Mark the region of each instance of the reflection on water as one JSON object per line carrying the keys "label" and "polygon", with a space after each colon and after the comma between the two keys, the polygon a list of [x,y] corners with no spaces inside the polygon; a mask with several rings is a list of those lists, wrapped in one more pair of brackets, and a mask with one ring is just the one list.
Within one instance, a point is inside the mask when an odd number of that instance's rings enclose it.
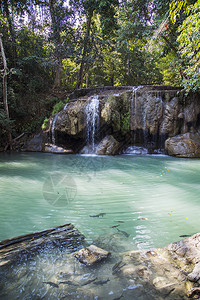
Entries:
{"label": "reflection on water", "polygon": [[[85,235],[86,244],[92,243],[112,253],[110,260],[98,266],[89,269],[77,262],[68,250],[50,249],[29,260],[21,262],[18,266],[12,266],[8,272],[0,268],[0,287],[2,299],[79,299],[81,294],[83,299],[110,299],[119,298],[124,289],[128,300],[128,291],[134,289],[140,294],[142,287],[135,282],[118,280],[112,272],[112,267],[119,259],[119,252],[135,249],[147,249],[164,246],[171,242],[181,239],[180,235],[190,235],[199,231],[200,221],[198,214],[200,207],[199,199],[200,185],[200,160],[177,159],[164,156],[134,156],[126,155],[110,157],[40,154],[18,153],[20,154],[0,154],[0,241],[15,236],[41,230],[66,223],[73,223],[78,230]],[[102,283],[98,285],[95,281]]]}

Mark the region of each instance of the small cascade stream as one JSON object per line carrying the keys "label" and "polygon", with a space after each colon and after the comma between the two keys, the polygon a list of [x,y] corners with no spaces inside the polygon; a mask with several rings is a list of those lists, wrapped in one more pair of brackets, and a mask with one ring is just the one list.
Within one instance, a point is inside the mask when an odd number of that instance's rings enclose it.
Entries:
{"label": "small cascade stream", "polygon": [[[137,95],[138,88],[139,89],[143,87],[141,86],[134,86],[132,90],[132,96],[130,106],[130,114],[131,120],[130,127],[131,125],[131,130],[134,130],[134,146],[136,143],[136,132],[138,125],[137,121],[138,113]],[[143,123],[146,123],[146,109],[143,116]]]}
{"label": "small cascade stream", "polygon": [[64,107],[64,110],[68,110],[67,109],[69,103],[66,103]]}
{"label": "small cascade stream", "polygon": [[55,126],[58,116],[58,112],[54,117],[53,122],[52,120],[51,131],[52,137],[51,138],[52,144],[55,145],[56,144],[55,133]]}
{"label": "small cascade stream", "polygon": [[100,122],[100,118],[99,113],[100,115],[99,108],[99,97],[98,95],[94,95],[91,100],[87,105],[85,110],[87,129],[86,137],[87,149],[87,153],[89,153],[94,154],[96,146],[95,145],[95,140],[97,136],[99,130]]}
{"label": "small cascade stream", "polygon": [[160,126],[159,139],[160,151],[164,150],[164,145],[166,138],[164,133],[165,129],[165,121],[166,123],[165,117],[165,113],[166,107],[162,99],[161,93],[158,91],[156,94],[156,98],[160,103],[162,107],[162,120]]}
{"label": "small cascade stream", "polygon": [[[142,153],[147,151],[149,153],[159,153],[164,151],[164,143],[166,139],[166,135],[164,132],[166,125],[165,115],[166,113],[166,106],[163,101],[161,91],[157,91],[153,93],[144,90],[143,94],[139,93],[139,89],[143,89],[144,86],[132,87],[132,96],[129,103],[130,129],[132,133],[132,138],[131,142],[126,150],[126,153],[141,153],[141,147],[143,148]],[[154,107],[154,109],[151,108]]]}

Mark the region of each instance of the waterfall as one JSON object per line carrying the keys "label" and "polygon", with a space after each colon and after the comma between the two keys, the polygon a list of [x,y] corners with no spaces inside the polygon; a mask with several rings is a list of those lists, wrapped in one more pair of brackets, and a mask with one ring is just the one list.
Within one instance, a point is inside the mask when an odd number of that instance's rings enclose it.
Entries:
{"label": "waterfall", "polygon": [[132,89],[132,93],[130,109],[130,116],[131,120],[130,125],[131,130],[134,130],[134,145],[136,141],[136,132],[138,124],[137,123],[137,108],[138,110],[137,105],[137,90],[140,88],[142,88],[142,86],[136,86],[138,87],[133,87]]}
{"label": "waterfall", "polygon": [[143,116],[143,134],[144,144],[145,148],[148,142],[147,124],[146,126],[147,119],[147,105],[145,102],[143,108],[144,109]]}
{"label": "waterfall", "polygon": [[97,96],[93,96],[93,97],[89,103],[87,105],[85,111],[86,117],[87,131],[86,136],[86,140],[88,148],[88,152],[95,153],[95,139],[97,134],[99,130],[99,99],[98,94]]}
{"label": "waterfall", "polygon": [[55,137],[55,126],[58,116],[58,112],[54,117],[52,122],[51,129],[52,136],[51,141],[52,139],[52,144],[55,145],[56,144]]}
{"label": "waterfall", "polygon": [[68,103],[66,103],[64,107],[64,110],[66,110],[68,106]]}

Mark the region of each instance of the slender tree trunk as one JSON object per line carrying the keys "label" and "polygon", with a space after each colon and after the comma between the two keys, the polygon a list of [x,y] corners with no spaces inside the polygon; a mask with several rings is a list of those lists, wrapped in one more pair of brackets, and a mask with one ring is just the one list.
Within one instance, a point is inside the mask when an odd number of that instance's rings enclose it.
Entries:
{"label": "slender tree trunk", "polygon": [[53,88],[60,88],[61,84],[61,78],[62,64],[62,60],[61,55],[59,50],[59,46],[61,43],[60,34],[59,25],[58,21],[56,17],[55,4],[56,1],[54,0],[49,0],[49,7],[52,23],[52,28],[54,36],[55,46],[56,50],[55,48],[56,64],[56,74],[54,82]]}
{"label": "slender tree trunk", "polygon": [[61,84],[61,80],[62,64],[62,60],[63,59],[59,58],[57,63],[56,70],[56,74],[54,82],[54,84],[53,88],[60,88]]}
{"label": "slender tree trunk", "polygon": [[[6,115],[7,120],[10,121],[8,105],[7,100],[7,75],[8,71],[6,58],[3,46],[2,38],[2,34],[0,34],[0,46],[1,54],[3,62],[4,69],[3,78],[3,99],[4,107]],[[8,133],[8,138],[11,151],[12,149],[12,138],[11,133],[9,128]]]}
{"label": "slender tree trunk", "polygon": [[88,73],[86,73],[86,88],[90,87],[89,86],[88,81]]}
{"label": "slender tree trunk", "polygon": [[12,41],[12,48],[14,59],[14,63],[17,57],[16,42],[16,38],[13,22],[13,20],[10,14],[10,12],[8,6],[8,1],[6,0],[3,1],[4,7],[4,9],[8,23],[10,34]]}
{"label": "slender tree trunk", "polygon": [[80,69],[79,71],[77,84],[77,88],[82,88],[83,80],[83,76],[85,63],[85,59],[87,54],[88,48],[89,34],[90,36],[91,23],[93,14],[93,10],[89,15],[87,19],[87,27],[85,36],[84,41],[83,51],[81,63]]}

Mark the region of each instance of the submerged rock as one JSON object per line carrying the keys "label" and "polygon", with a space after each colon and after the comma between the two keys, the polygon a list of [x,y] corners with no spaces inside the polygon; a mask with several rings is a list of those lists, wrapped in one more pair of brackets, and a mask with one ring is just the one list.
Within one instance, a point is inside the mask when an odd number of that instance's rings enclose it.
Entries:
{"label": "submerged rock", "polygon": [[110,252],[104,250],[94,245],[90,245],[89,247],[85,248],[82,249],[77,252],[74,256],[82,263],[83,263],[88,266],[92,265],[95,263],[107,258],[109,256]]}
{"label": "submerged rock", "polygon": [[70,149],[66,149],[62,147],[56,146],[58,145],[49,144],[45,144],[44,152],[59,154],[71,154],[74,152]]}
{"label": "submerged rock", "polygon": [[135,146],[130,146],[124,150],[123,153],[126,154],[134,154],[141,155],[141,154],[143,155],[148,154],[148,149],[143,147]]}
{"label": "submerged rock", "polygon": [[118,152],[120,147],[120,143],[111,135],[110,136],[106,136],[100,143],[97,148],[96,153],[99,155],[114,155]]}
{"label": "submerged rock", "polygon": [[170,138],[165,141],[165,147],[168,152],[169,155],[180,157],[191,158],[199,158],[200,156],[200,135],[197,134],[187,133],[186,134],[180,135]]}

